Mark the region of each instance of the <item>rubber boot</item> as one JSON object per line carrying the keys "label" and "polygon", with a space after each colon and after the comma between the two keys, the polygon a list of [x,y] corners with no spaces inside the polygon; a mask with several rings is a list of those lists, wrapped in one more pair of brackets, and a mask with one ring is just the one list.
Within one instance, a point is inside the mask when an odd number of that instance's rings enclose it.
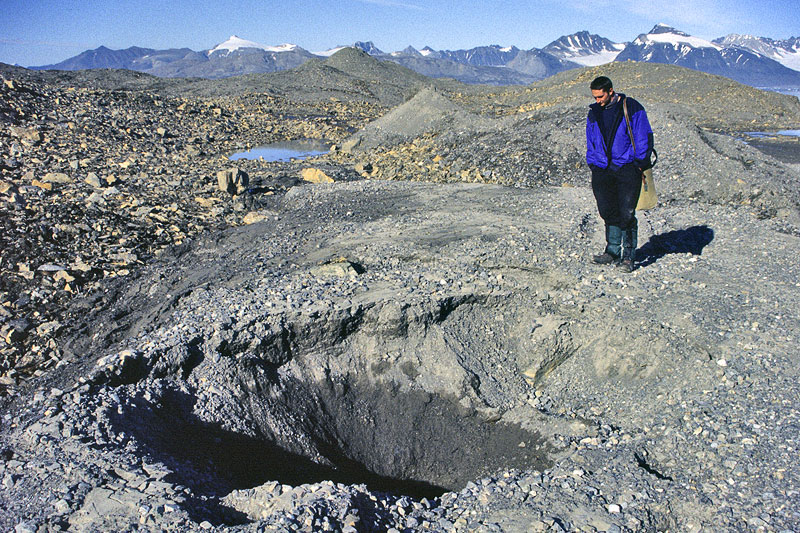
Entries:
{"label": "rubber boot", "polygon": [[620,268],[628,272],[632,272],[635,267],[635,257],[638,244],[638,223],[635,216],[631,224],[622,234],[622,251],[621,260],[619,263]]}
{"label": "rubber boot", "polygon": [[621,245],[622,231],[620,227],[606,225],[606,248],[602,254],[593,256],[591,260],[595,263],[604,265],[617,263],[619,261],[621,253]]}
{"label": "rubber boot", "polygon": [[621,243],[622,245],[623,232],[620,227],[611,225],[606,225],[606,241],[607,243],[605,252],[617,258],[621,257],[622,250]]}

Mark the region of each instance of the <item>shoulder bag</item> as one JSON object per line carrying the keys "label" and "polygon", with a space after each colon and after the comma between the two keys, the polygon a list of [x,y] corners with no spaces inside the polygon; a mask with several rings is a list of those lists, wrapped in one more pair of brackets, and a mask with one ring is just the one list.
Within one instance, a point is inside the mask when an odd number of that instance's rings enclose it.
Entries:
{"label": "shoulder bag", "polygon": [[[657,205],[657,196],[652,173],[652,166],[654,166],[658,157],[654,147],[653,152],[654,159],[650,167],[642,171],[642,186],[636,210],[647,210],[651,209]],[[626,103],[627,97],[622,101],[624,115],[630,139],[635,153],[636,148],[630,120]]]}

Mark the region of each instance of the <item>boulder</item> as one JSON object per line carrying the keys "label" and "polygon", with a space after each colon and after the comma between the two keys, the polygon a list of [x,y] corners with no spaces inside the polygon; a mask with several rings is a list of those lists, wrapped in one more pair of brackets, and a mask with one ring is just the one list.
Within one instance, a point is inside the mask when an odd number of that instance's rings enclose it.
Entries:
{"label": "boulder", "polygon": [[267,217],[263,214],[256,211],[251,211],[246,214],[243,218],[242,223],[247,225],[256,223],[264,221]]}
{"label": "boulder", "polygon": [[202,155],[202,150],[195,146],[191,145],[186,147],[185,153],[187,157],[197,157],[201,155]]}
{"label": "boulder", "polygon": [[245,190],[249,183],[248,175],[243,171],[235,167],[230,169],[224,170],[217,172],[217,178],[219,190],[223,192],[227,192],[231,194],[241,194]]}
{"label": "boulder", "polygon": [[374,169],[372,164],[368,162],[358,162],[354,167],[356,172],[363,176],[368,176],[372,174]]}
{"label": "boulder", "polygon": [[351,277],[358,276],[363,267],[344,258],[340,257],[323,263],[310,269],[310,273],[317,277]]}
{"label": "boulder", "polygon": [[321,170],[314,168],[306,168],[301,170],[300,175],[302,179],[308,182],[320,184],[321,183],[332,183],[335,181]]}

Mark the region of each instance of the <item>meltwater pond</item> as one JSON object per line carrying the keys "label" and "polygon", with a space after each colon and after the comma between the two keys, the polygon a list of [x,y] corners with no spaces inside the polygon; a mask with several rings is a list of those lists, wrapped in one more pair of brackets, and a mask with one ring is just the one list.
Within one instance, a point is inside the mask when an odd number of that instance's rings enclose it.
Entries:
{"label": "meltwater pond", "polygon": [[254,160],[262,159],[269,162],[287,162],[293,159],[300,160],[310,157],[327,153],[330,148],[330,143],[321,140],[309,139],[303,139],[301,140],[285,141],[273,143],[266,145],[253,148],[247,151],[232,154],[229,158],[231,160],[237,160],[241,159]]}
{"label": "meltwater pond", "polygon": [[788,137],[800,137],[800,130],[780,130],[775,132],[745,132],[746,135],[757,138],[762,138],[779,136]]}

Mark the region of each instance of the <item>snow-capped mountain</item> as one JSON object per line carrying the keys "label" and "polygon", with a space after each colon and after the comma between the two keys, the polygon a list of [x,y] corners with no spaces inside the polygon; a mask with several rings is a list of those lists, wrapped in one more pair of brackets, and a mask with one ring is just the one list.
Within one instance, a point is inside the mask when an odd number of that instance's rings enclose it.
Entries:
{"label": "snow-capped mountain", "polygon": [[[38,70],[78,70],[102,68],[112,68],[134,70],[142,70],[136,66],[145,58],[159,57],[158,61],[165,62],[174,61],[194,52],[188,48],[164,50],[136,47],[119,50],[111,50],[103,45],[95,49],[85,51],[78,55],[56,64],[40,66],[30,68]],[[145,64],[149,61],[144,59]]]}
{"label": "snow-capped mountain", "polygon": [[337,52],[345,48],[347,48],[350,46],[337,46],[339,47],[332,48],[327,50],[321,51],[312,52],[314,55],[322,57],[329,57],[336,53]]}
{"label": "snow-capped mountain", "polygon": [[284,44],[277,46],[270,46],[264,45],[251,41],[243,39],[233,34],[229,39],[211,49],[206,52],[207,56],[218,55],[227,55],[233,52],[250,49],[262,50],[268,52],[290,52],[296,50],[299,46],[292,44]]}
{"label": "snow-capped mountain", "polygon": [[[649,32],[626,44],[617,43],[585,31],[561,37],[541,49],[521,50],[514,46],[490,45],[461,50],[436,50],[428,46],[418,50],[411,46],[396,52],[384,53],[371,41],[359,41],[348,47],[358,49],[378,59],[392,61],[430,77],[449,77],[468,83],[505,84],[526,84],[569,69],[627,60],[669,63],[728,77],[740,82],[756,86],[800,87],[800,37],[781,41],[749,36],[730,35],[712,42],[689,35],[663,24],[658,24]],[[340,46],[323,52],[310,53],[296,44],[265,45],[233,35],[228,39],[207,50],[198,52],[187,48],[163,50],[134,47],[123,50],[111,50],[105,47],[90,50],[57,64],[30,68],[68,70],[104,68],[123,68],[166,77],[190,77],[219,78],[251,73],[272,72],[294,68],[313,58],[328,57],[345,47]]]}
{"label": "snow-capped mountain", "polygon": [[424,57],[421,53],[412,46],[409,46],[401,51],[392,52],[389,54],[396,57],[404,55],[413,56],[419,56]]}
{"label": "snow-capped mountain", "polygon": [[491,45],[487,46],[482,46],[464,50],[447,50],[439,51],[436,55],[437,57],[475,66],[505,66],[510,61],[514,59],[520,51],[516,46],[510,46]]}
{"label": "snow-capped mountain", "polygon": [[712,41],[720,46],[729,47],[744,48],[774,60],[791,69],[800,71],[800,37],[794,37],[784,40],[775,40],[767,38],[748,35],[730,34],[726,36]]}
{"label": "snow-capped mountain", "polygon": [[187,48],[164,50],[133,47],[123,50],[111,50],[102,46],[94,50],[90,50],[57,64],[31,68],[40,69],[71,70],[109,68],[128,69],[165,77],[188,77],[221,78],[251,73],[280,71],[296,67],[316,56],[296,45],[288,44],[268,46],[234,36],[208,50],[197,52]]}
{"label": "snow-capped mountain", "polygon": [[438,57],[438,52],[437,52],[428,46],[426,46],[420,50],[419,53],[425,57],[434,56]]}
{"label": "snow-capped mountain", "polygon": [[338,46],[330,49],[318,52],[313,52],[314,55],[324,57],[328,57],[345,48],[355,48],[363,51],[372,56],[382,56],[386,54],[376,47],[372,41],[356,41],[355,44]]}
{"label": "snow-capped mountain", "polygon": [[582,31],[571,35],[563,36],[547,45],[542,50],[560,59],[573,62],[585,66],[595,66],[612,62],[625,47],[627,43],[615,43],[598,35],[591,34],[587,31]]}
{"label": "snow-capped mountain", "polygon": [[687,63],[682,66],[692,66],[704,62],[713,61],[719,59],[719,53],[723,47],[702,39],[694,37],[663,24],[657,24],[649,33],[640,35],[621,52],[616,59],[620,61],[628,60],[647,61],[662,63]]}
{"label": "snow-capped mountain", "polygon": [[370,55],[375,56],[379,56],[384,55],[384,52],[377,48],[372,41],[361,42],[363,41],[357,41],[351,46],[353,47],[362,50]]}
{"label": "snow-capped mountain", "polygon": [[[411,45],[400,51],[388,53],[383,52],[371,41],[358,41],[351,46],[363,51],[374,57],[394,62],[429,77],[437,78],[448,77],[467,83],[477,83],[501,85],[512,84],[527,84],[560,71],[578,66],[571,63],[567,65],[552,57],[538,65],[529,64],[527,69],[519,69],[505,68],[510,60],[516,57],[520,50],[515,47],[502,47],[498,45],[483,46],[465,50],[435,50],[428,46],[418,50]],[[329,56],[342,48],[337,48],[316,54],[322,56]]]}
{"label": "snow-capped mountain", "polygon": [[461,50],[435,50],[427,46],[419,51],[410,46],[403,50],[382,56],[384,58],[395,62],[430,77],[450,77],[468,83],[499,84],[526,84],[578,66],[577,64],[562,60],[538,49],[524,51],[512,46],[490,45]]}
{"label": "snow-capped mountain", "polygon": [[623,49],[615,60],[620,61],[629,60],[673,64],[713,74],[725,76],[746,84],[757,86],[775,86],[779,85],[794,86],[800,85],[800,73],[786,67],[774,60],[745,48],[727,47],[700,38],[694,37],[663,24],[658,24],[649,33],[640,35]]}

